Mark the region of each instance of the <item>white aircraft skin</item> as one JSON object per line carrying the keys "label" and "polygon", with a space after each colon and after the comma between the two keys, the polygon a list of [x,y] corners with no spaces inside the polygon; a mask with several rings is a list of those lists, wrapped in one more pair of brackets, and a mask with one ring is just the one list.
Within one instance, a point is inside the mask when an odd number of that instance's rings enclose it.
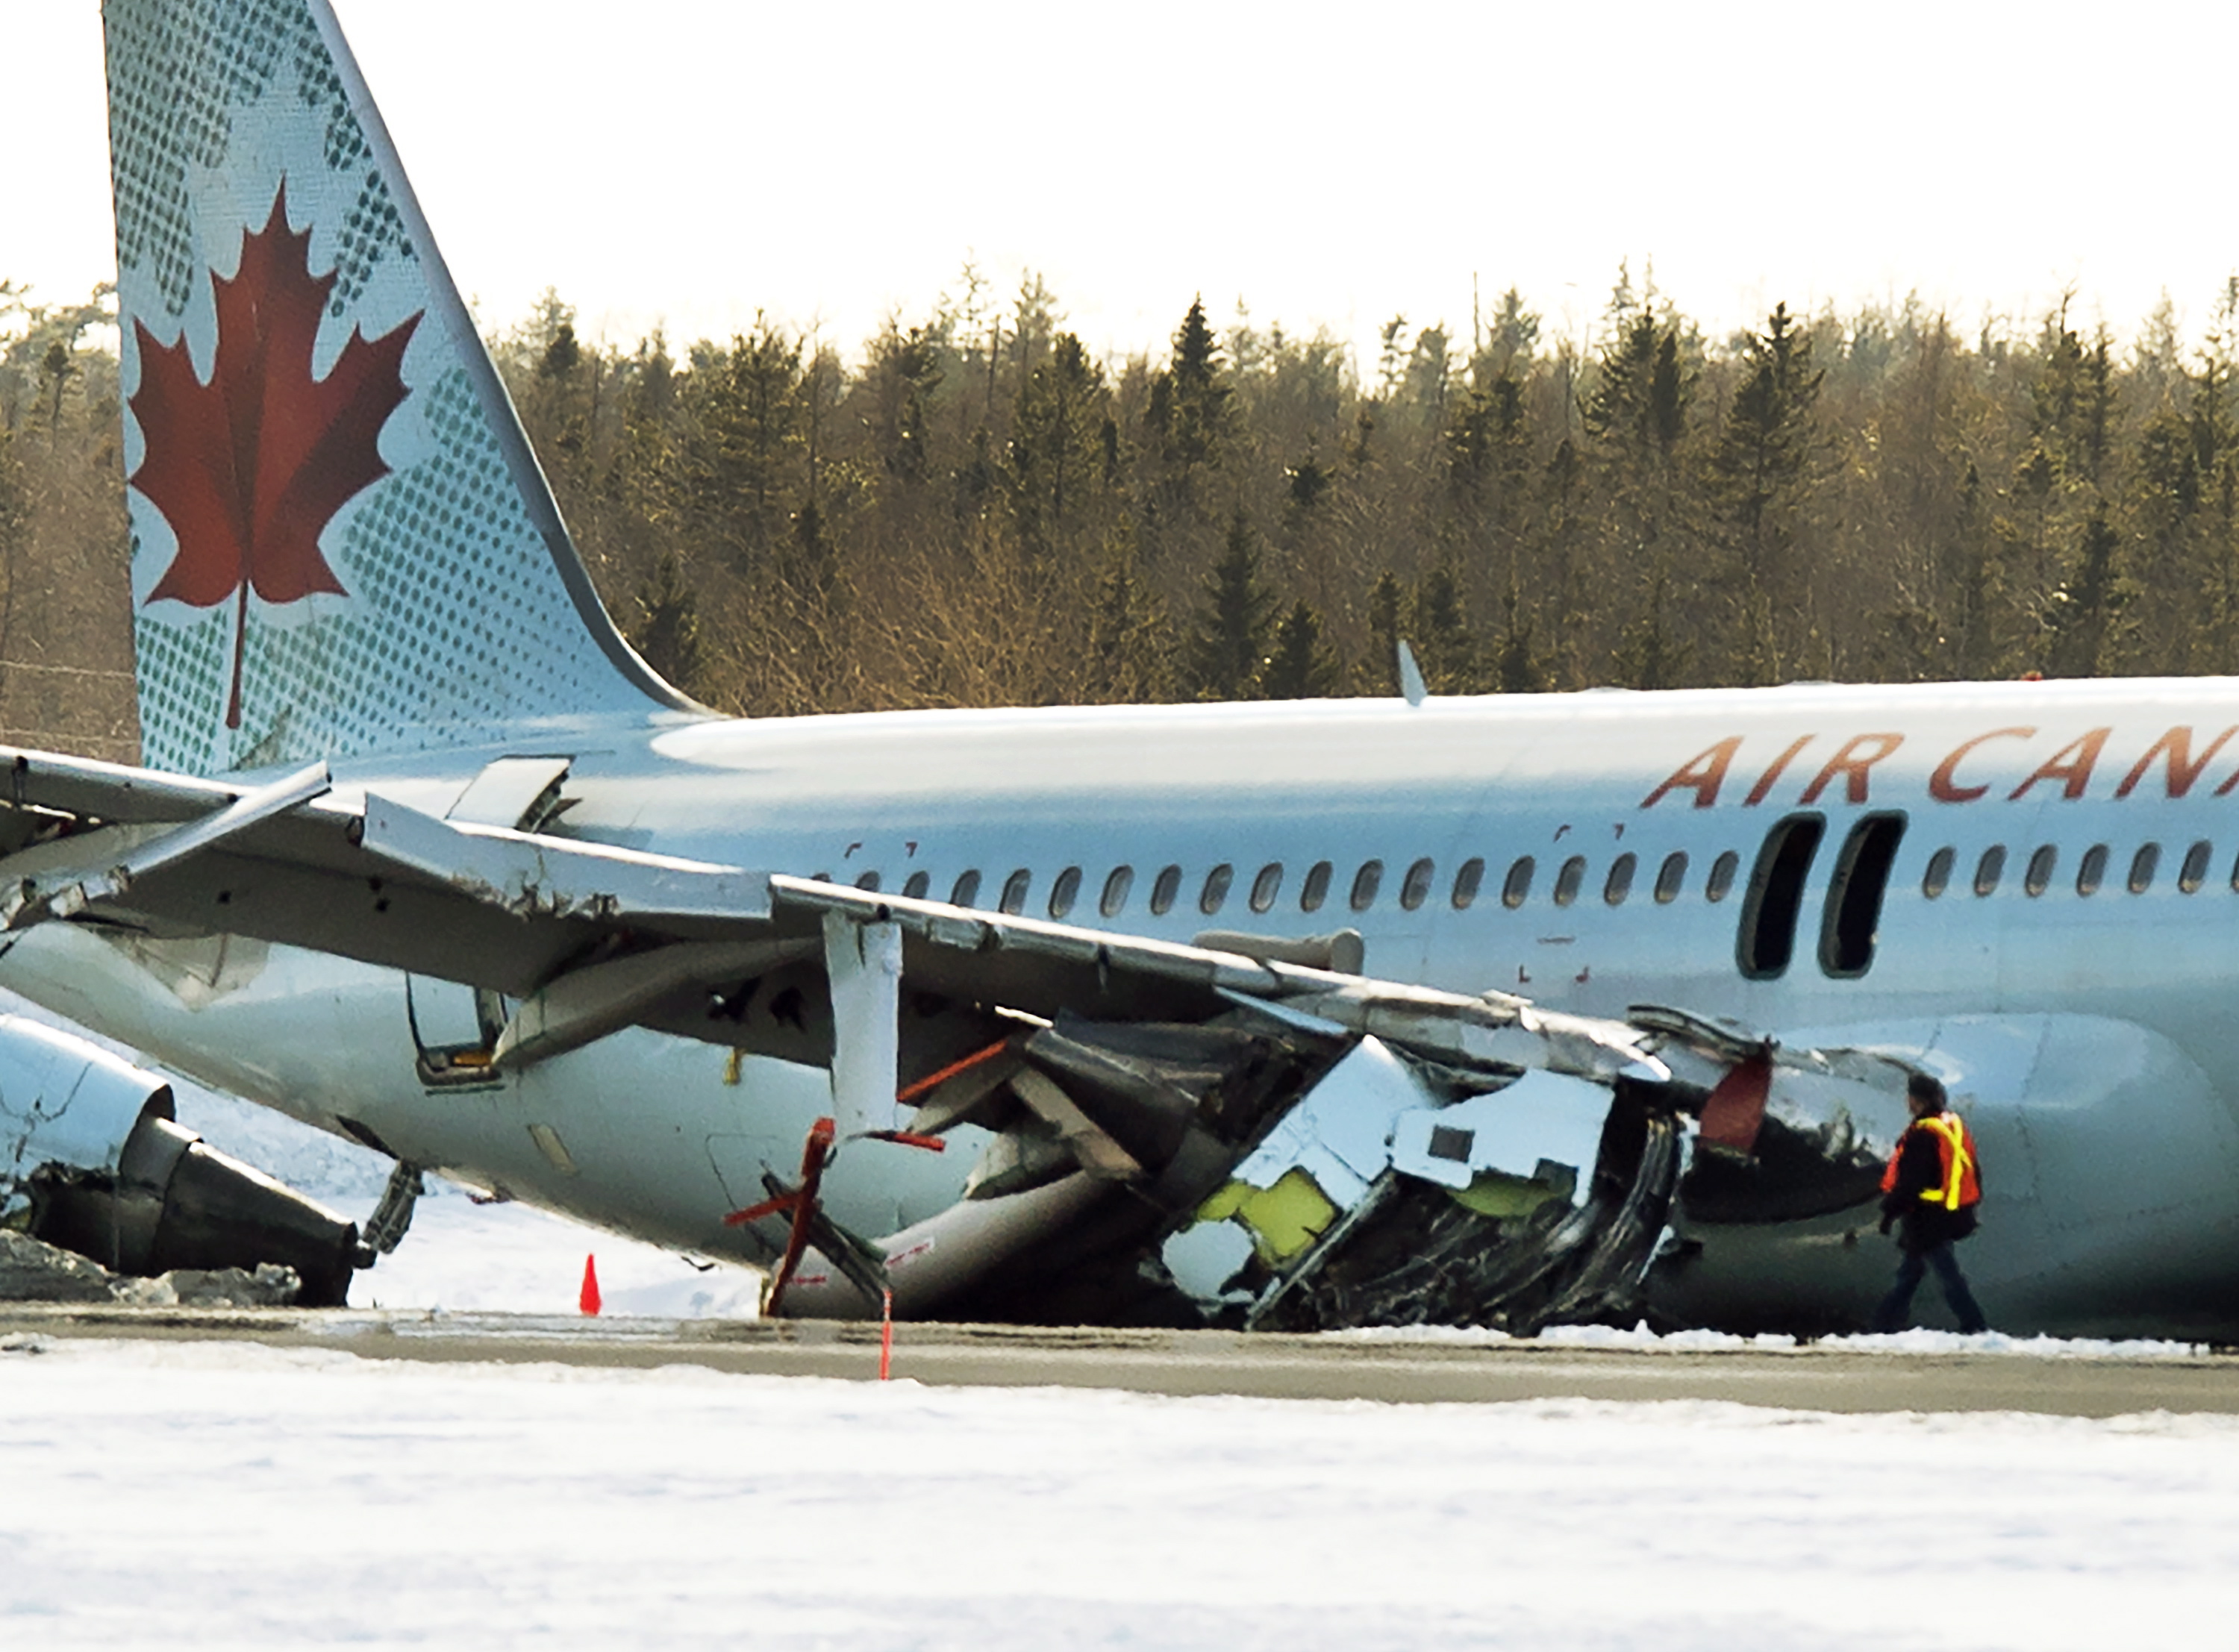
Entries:
{"label": "white aircraft skin", "polygon": [[[1970,1264],[1987,1299],[2043,1271],[2045,1248],[2116,1195],[2156,1221],[2127,1261],[2102,1232],[2088,1246],[2116,1278],[2182,1293],[2229,1284],[2239,1220],[2239,1098],[2200,1077],[2234,1072],[2238,1037],[2217,985],[2239,974],[2233,809],[2215,793],[2239,774],[2239,739],[2185,775],[2239,716],[2239,686],[2220,680],[1764,690],[887,714],[680,724],[556,742],[575,756],[566,834],[714,862],[901,884],[921,869],[936,899],[976,869],[987,906],[1016,868],[1033,872],[1029,912],[1043,912],[1059,872],[1083,869],[1073,922],[1181,940],[1215,926],[1290,937],[1348,925],[1362,932],[1371,972],[1469,992],[1501,987],[1557,1008],[1616,1016],[1635,1003],[1669,1003],[1782,1032],[1784,1039],[1931,1047],[1943,1028],[1953,1088],[2027,1086],[2015,1111],[1977,1113],[1990,1195]],[[395,974],[277,947],[253,981],[202,1003],[165,991],[117,945],[53,925],[25,935],[0,979],[194,1076],[328,1127],[355,1118],[409,1159],[551,1209],[703,1253],[767,1262],[770,1234],[721,1226],[723,1212],[757,1196],[760,1166],[788,1167],[808,1123],[831,1105],[823,1072],[750,1057],[730,1083],[721,1048],[630,1032],[475,1091],[430,1091],[416,1077],[402,981]],[[1766,832],[1810,793],[1829,829],[1806,885],[1797,955],[1777,979],[1744,979],[1735,954],[1744,886]],[[970,1135],[940,1158],[868,1143],[840,1156],[825,1185],[833,1215],[863,1233],[893,1232],[951,1204],[973,1156]],[[1812,945],[1839,842],[1855,819],[1889,812],[1906,820],[1868,970],[1830,977]],[[2064,1080],[2139,1105],[2073,1141],[2030,1143],[2029,1106],[2072,1111],[2076,1098],[2002,1034],[1979,1048],[1952,1034],[1970,1018],[2039,1014],[2103,1018],[2116,1027]],[[441,809],[497,751],[338,772],[337,780]],[[1319,912],[1299,911],[1299,880],[1318,859],[1337,869]],[[1436,869],[1428,898],[1411,912],[1399,899],[1405,868],[1426,857]],[[1357,912],[1347,899],[1357,867],[1372,858],[1386,867],[1378,897]],[[1164,916],[1145,907],[1157,870],[1179,866],[1181,896]],[[1266,914],[1249,910],[1251,884],[1268,863],[1283,866],[1282,889]],[[2113,850],[2099,890],[2077,893],[2076,866],[2093,844]],[[1930,857],[1951,847],[1959,867],[1939,899],[1921,893]],[[1452,906],[1453,872],[1474,856],[1487,868],[1467,910]],[[1109,872],[1135,869],[1126,905],[1107,919],[1096,906]],[[1732,893],[1707,900],[1705,874],[1723,852],[1741,857]],[[1994,845],[2009,852],[1997,889],[1974,894],[1973,868]],[[1538,863],[1522,904],[1504,904],[1502,880],[1521,855]],[[1556,870],[1573,853],[1587,861],[1578,897],[1554,904]],[[2180,864],[2196,842],[2213,846],[2206,883],[2182,890]],[[1226,863],[1236,876],[1219,912],[1199,910],[1206,873]],[[2024,892],[2027,860],[2048,845],[2058,860],[2042,894]],[[1675,852],[1689,858],[1675,899],[1655,899],[1655,873]],[[1638,858],[1627,898],[1605,899],[1610,866],[1624,853]],[[2125,883],[2137,849],[2159,844],[2158,871],[2139,893]],[[572,1164],[564,1174],[533,1144],[530,1124],[556,1131]],[[1739,739],[1714,791],[1701,755]],[[2185,1095],[2156,1061],[2175,1062],[2214,1105]],[[1890,733],[1903,741],[1857,773],[1828,763],[1881,752]],[[2166,736],[2189,731],[2173,779]]]}
{"label": "white aircraft skin", "polygon": [[[218,776],[240,790],[323,756],[340,809],[387,798],[442,818],[495,759],[566,759],[565,811],[535,829],[549,837],[861,886],[1183,945],[1215,929],[1290,939],[1357,930],[1367,976],[1621,1021],[1634,1005],[1668,1005],[1795,1050],[1871,1050],[1943,1076],[1982,1143],[1988,1197],[1966,1264],[1992,1317],[2009,1328],[2084,1330],[2239,1324],[2239,1031],[2222,998],[2239,966],[2239,680],[2044,682],[920,713],[730,721],[681,700],[626,650],[597,607],[323,0],[244,0],[255,24],[209,0],[104,0],[110,39],[143,741],[149,769]],[[430,1084],[420,1046],[479,1043],[469,988],[237,936],[163,940],[71,922],[36,922],[0,951],[0,983],[191,1076],[475,1185],[691,1251],[766,1264],[783,1224],[722,1224],[794,1167],[834,1090],[824,1071],[640,1029],[468,1083]],[[276,396],[355,395],[322,411],[360,466],[284,557],[207,506],[231,485],[196,432],[240,342],[239,294],[262,282],[263,322],[300,302],[302,368],[262,367]],[[1860,1242],[1856,1210],[1792,1229],[1842,1282],[1786,1285],[1744,1226],[1678,1228],[1665,1311],[1717,1323],[1775,1320],[1837,1288],[1852,1312],[1891,1254]],[[940,1155],[874,1139],[846,1141],[822,1180],[824,1208],[858,1235],[887,1237],[953,1206],[987,1131],[960,1125]],[[1751,897],[1768,839],[1805,818],[1824,827],[1801,879],[1792,956],[1767,959]],[[222,155],[180,130],[169,87],[199,77],[204,100],[236,99]],[[1890,840],[1901,823],[1878,911],[1846,906],[1845,845]]]}

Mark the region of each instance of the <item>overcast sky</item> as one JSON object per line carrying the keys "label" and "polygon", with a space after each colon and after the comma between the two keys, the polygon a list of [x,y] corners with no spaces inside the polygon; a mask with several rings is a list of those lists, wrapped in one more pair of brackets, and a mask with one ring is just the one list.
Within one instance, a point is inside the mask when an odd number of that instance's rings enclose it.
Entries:
{"label": "overcast sky", "polygon": [[[2239,256],[2232,210],[2230,84],[2239,11],[2144,0],[2117,7],[2050,4],[1490,3],[1020,3],[1017,0],[767,4],[747,0],[336,0],[454,272],[488,325],[516,321],[548,284],[577,306],[588,330],[625,343],[659,322],[676,338],[728,334],[761,311],[854,348],[888,310],[920,317],[971,258],[1001,294],[1039,270],[1093,349],[1160,348],[1195,292],[1224,320],[1243,297],[1258,321],[1332,328],[1370,351],[1378,324],[1396,312],[1467,335],[1474,276],[1487,302],[1512,283],[1556,331],[1590,331],[1624,259],[1717,334],[1752,321],[1777,299],[1806,309],[1920,294],[1971,330],[1985,314],[2039,315],[2071,288],[2080,318],[2131,330],[2165,290],[2196,332]],[[113,272],[97,0],[3,0],[9,148],[0,171],[0,275],[69,299]]]}

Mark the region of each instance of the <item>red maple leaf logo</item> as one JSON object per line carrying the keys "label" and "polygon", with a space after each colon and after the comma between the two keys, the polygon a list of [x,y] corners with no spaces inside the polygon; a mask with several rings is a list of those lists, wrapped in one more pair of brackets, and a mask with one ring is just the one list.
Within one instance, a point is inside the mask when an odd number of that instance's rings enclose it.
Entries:
{"label": "red maple leaf logo", "polygon": [[163,347],[135,320],[142,377],[130,403],[145,437],[144,458],[130,480],[167,520],[177,538],[176,555],[146,600],[174,599],[201,608],[236,599],[236,627],[227,726],[239,728],[249,591],[269,605],[293,603],[315,593],[347,594],[318,549],[319,534],[345,502],[390,471],[377,450],[381,429],[407,394],[399,367],[421,313],[374,341],[354,331],[326,378],[314,379],[311,362],[318,328],[337,276],[309,273],[309,234],[288,230],[283,178],[263,230],[243,236],[239,270],[232,279],[213,276],[218,338],[209,382],[197,379],[185,341]]}

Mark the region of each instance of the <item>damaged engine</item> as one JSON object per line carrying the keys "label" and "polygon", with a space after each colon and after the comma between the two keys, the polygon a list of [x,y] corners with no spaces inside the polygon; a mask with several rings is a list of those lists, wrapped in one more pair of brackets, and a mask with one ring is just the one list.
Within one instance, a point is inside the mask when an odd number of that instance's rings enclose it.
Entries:
{"label": "damaged engine", "polygon": [[85,1257],[112,1274],[150,1277],[177,1273],[286,1267],[300,1282],[293,1300],[303,1306],[341,1305],[361,1255],[357,1227],[261,1172],[212,1148],[176,1122],[169,1084],[73,1036],[22,1017],[0,1017],[0,1226]]}

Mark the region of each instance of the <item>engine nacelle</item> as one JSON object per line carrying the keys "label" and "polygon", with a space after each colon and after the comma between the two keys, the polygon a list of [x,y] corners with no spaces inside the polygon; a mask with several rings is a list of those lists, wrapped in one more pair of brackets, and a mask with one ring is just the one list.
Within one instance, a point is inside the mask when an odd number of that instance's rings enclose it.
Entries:
{"label": "engine nacelle", "polygon": [[87,1256],[115,1272],[151,1276],[178,1269],[254,1268],[262,1262],[284,1264],[297,1271],[304,1305],[341,1305],[355,1268],[358,1236],[355,1225],[261,1172],[211,1148],[174,1121],[174,1099],[168,1082],[67,1032],[23,1017],[0,1016],[0,1223],[25,1226],[34,1237]]}

